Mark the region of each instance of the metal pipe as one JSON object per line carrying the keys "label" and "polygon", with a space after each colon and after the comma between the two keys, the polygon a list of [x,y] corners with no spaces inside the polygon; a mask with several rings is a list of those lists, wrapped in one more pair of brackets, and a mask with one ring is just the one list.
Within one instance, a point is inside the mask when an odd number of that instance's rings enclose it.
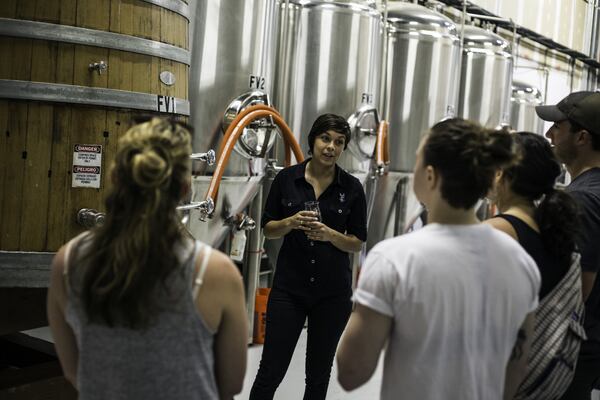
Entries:
{"label": "metal pipe", "polygon": [[[249,344],[252,340],[253,326],[254,322],[255,302],[256,291],[259,283],[259,278],[262,250],[262,229],[259,222],[255,229],[249,232],[246,263],[246,268],[244,272],[246,280],[246,296],[247,312],[249,324]],[[256,194],[251,202],[249,216],[256,221],[260,221],[262,217],[262,190],[259,190]]]}
{"label": "metal pipe", "polygon": [[[379,106],[382,108],[387,105],[386,103],[387,89],[387,67],[388,63],[387,59],[388,55],[388,33],[387,29],[388,23],[388,0],[383,0],[384,13],[383,15],[384,19],[383,23],[382,64],[382,68],[380,82],[380,95]],[[389,118],[385,113],[385,109],[381,109],[381,115],[385,118]]]}
{"label": "metal pipe", "polygon": [[458,77],[457,75],[458,84],[455,89],[454,98],[454,105],[458,107],[460,92],[460,81],[462,73],[462,63],[464,55],[464,36],[466,17],[467,13],[466,9],[467,5],[466,0],[463,0],[462,6],[461,25],[460,41],[458,63]]}
{"label": "metal pipe", "polygon": [[191,202],[191,203],[178,206],[175,208],[179,211],[187,211],[197,209],[205,209],[207,213],[211,214],[213,209],[214,211],[214,203],[212,203],[212,200],[208,199],[208,200],[197,202]]}
{"label": "metal pipe", "polygon": [[[510,71],[510,81],[512,84],[515,67],[514,67],[517,63],[517,25],[514,20],[510,19],[510,23],[512,26],[512,33],[511,54],[513,66]],[[506,111],[504,116],[502,116],[503,120],[500,124],[510,125],[512,108],[511,105],[511,96],[507,96],[505,106]]]}
{"label": "metal pipe", "polygon": [[467,3],[463,2],[463,12],[468,16],[472,18],[488,20],[491,21],[504,22],[508,23],[513,24],[513,23],[512,19],[508,19],[499,17],[495,17],[486,15],[476,14],[466,13],[466,4]]}
{"label": "metal pipe", "polygon": [[[89,229],[97,226],[101,226],[105,221],[106,213],[91,209],[83,208],[78,211],[76,218],[78,223],[82,226]],[[184,212],[199,209],[201,212],[201,216],[210,215],[214,210],[214,204],[211,198],[200,202],[193,202],[176,207],[176,211]],[[182,224],[186,224],[189,218],[189,214],[185,213],[181,220]]]}
{"label": "metal pipe", "polygon": [[394,192],[395,200],[395,208],[394,229],[393,236],[398,236],[404,232],[406,220],[405,216],[406,214],[408,189],[409,179],[407,176],[400,178],[397,184],[395,194]]}
{"label": "metal pipe", "polygon": [[216,155],[214,150],[210,149],[205,153],[193,153],[190,155],[190,159],[194,161],[203,161],[207,163],[208,165],[212,165],[214,164],[216,159]]}

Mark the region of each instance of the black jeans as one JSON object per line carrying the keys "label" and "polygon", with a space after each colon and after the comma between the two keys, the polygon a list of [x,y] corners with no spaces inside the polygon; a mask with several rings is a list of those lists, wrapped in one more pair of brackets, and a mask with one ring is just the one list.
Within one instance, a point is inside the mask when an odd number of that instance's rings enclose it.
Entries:
{"label": "black jeans", "polygon": [[306,372],[304,400],[316,400],[325,399],[329,382],[332,365],[338,342],[345,327],[351,311],[350,295],[339,296],[317,299],[293,295],[285,291],[273,288],[268,299],[265,339],[260,366],[251,391],[250,400],[271,400],[275,392],[285,375],[305,321],[308,316],[308,331],[306,357]]}
{"label": "black jeans", "polygon": [[561,398],[561,400],[590,400],[592,390],[600,384],[600,342],[592,341],[585,341],[582,345],[575,371],[574,377],[566,393]]}

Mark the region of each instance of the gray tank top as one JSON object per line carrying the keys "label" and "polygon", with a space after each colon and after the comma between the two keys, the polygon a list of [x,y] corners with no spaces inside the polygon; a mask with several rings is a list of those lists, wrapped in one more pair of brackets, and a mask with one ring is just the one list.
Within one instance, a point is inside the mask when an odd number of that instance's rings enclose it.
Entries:
{"label": "gray tank top", "polygon": [[[90,241],[81,236],[70,241],[66,250],[65,273],[71,275],[68,280],[70,285],[66,311],[66,320],[74,331],[79,351],[79,359],[77,380],[80,400],[109,399],[113,400],[124,399],[219,399],[214,372],[213,342],[215,333],[210,330],[198,312],[193,301],[203,277],[211,247],[197,241],[178,246],[177,253],[181,263],[177,270],[171,273],[166,283],[166,289],[157,289],[157,295],[164,306],[153,325],[145,330],[136,330],[120,327],[109,327],[93,323],[88,323],[77,290],[81,282],[83,266],[79,265],[68,270],[71,243],[77,250],[76,254],[82,254]],[[195,277],[195,260],[201,252],[202,266]],[[71,256],[72,260],[76,263],[76,256]]]}

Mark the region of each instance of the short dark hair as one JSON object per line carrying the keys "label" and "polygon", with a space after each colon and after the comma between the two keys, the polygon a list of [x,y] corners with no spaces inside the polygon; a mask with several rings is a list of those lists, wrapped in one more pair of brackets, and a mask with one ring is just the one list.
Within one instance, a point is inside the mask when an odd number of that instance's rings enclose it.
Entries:
{"label": "short dark hair", "polygon": [[442,121],[434,125],[430,130],[423,148],[423,162],[425,166],[430,165],[436,169],[441,177],[441,196],[454,208],[468,209],[474,206],[479,199],[484,197],[492,186],[496,171],[501,168],[512,163],[516,157],[511,136],[507,131],[495,131],[482,127],[479,123],[459,118],[455,118]]}
{"label": "short dark hair", "polygon": [[346,149],[351,139],[351,134],[350,127],[346,119],[337,115],[328,113],[319,116],[314,122],[308,136],[308,144],[309,154],[312,154],[316,137],[321,134],[330,130],[345,135],[345,143],[344,150]]}
{"label": "short dark hair", "polygon": [[591,138],[592,146],[593,150],[596,151],[600,151],[600,133],[593,132],[588,129],[584,127],[580,124],[576,122],[571,119],[568,119],[569,122],[571,126],[570,128],[570,132],[574,133],[578,132],[582,130],[586,130],[589,134]]}

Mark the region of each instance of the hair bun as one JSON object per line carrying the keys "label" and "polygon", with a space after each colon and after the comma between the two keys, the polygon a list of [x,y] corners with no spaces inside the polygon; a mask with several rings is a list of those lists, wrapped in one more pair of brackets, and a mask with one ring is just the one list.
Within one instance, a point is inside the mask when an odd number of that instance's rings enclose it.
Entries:
{"label": "hair bun", "polygon": [[134,155],[132,159],[132,177],[136,184],[144,188],[156,188],[161,186],[168,180],[171,175],[172,170],[171,163],[169,162],[167,154],[158,154],[160,153],[165,153],[156,148],[147,147],[140,152]]}

